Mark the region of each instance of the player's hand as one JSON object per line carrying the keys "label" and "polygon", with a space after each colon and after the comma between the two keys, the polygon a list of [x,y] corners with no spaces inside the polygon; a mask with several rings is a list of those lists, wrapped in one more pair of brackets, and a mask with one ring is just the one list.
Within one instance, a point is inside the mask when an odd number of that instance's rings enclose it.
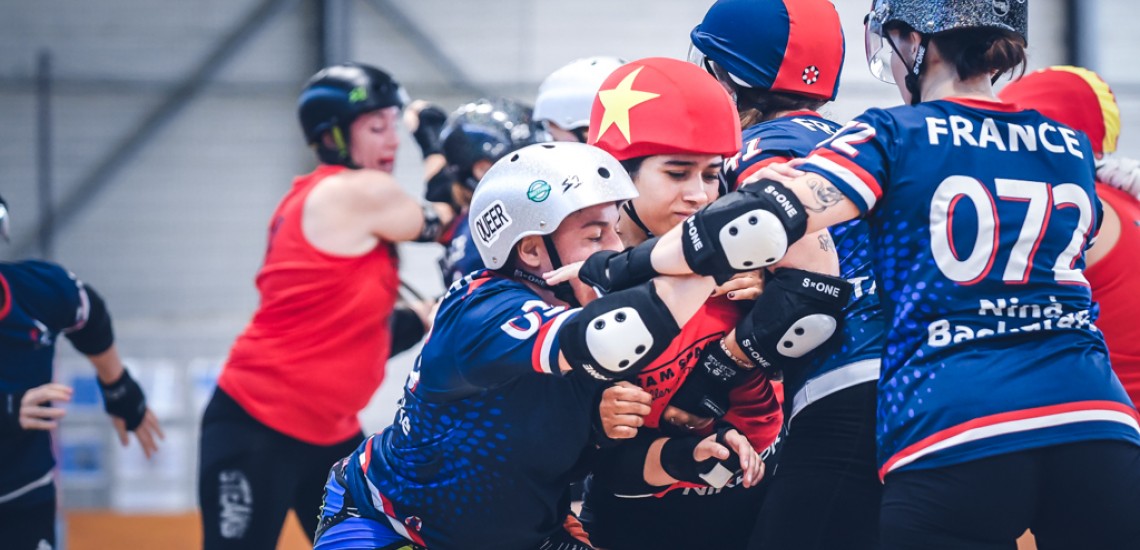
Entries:
{"label": "player's hand", "polygon": [[543,277],[547,284],[552,286],[578,278],[578,273],[585,261],[580,261],[568,264],[549,272],[544,273]]}
{"label": "player's hand", "polygon": [[[148,408],[144,414],[143,421],[135,428],[134,433],[140,444],[145,455],[149,459],[158,451],[158,440],[164,440],[165,436],[155,414]],[[126,447],[129,443],[128,431],[124,419],[115,416],[111,416],[112,423],[122,446]]]}
{"label": "player's hand", "polygon": [[753,272],[741,273],[735,276],[724,284],[719,286],[714,290],[713,297],[727,295],[728,299],[736,301],[743,300],[754,300],[759,297],[763,289],[763,279],[758,270]]}
{"label": "player's hand", "polygon": [[687,430],[698,430],[709,426],[713,423],[713,419],[692,414],[671,405],[666,407],[662,415],[663,420],[680,428]]}
{"label": "player's hand", "polygon": [[440,138],[447,119],[447,113],[439,107],[423,100],[415,100],[404,109],[403,120],[408,129],[412,134],[425,159],[431,156],[443,153],[442,142]]}
{"label": "player's hand", "polygon": [[749,488],[753,486],[762,479],[764,472],[764,463],[745,437],[735,429],[731,429],[725,435],[725,440],[727,447],[716,442],[717,434],[713,433],[701,441],[694,449],[694,460],[700,462],[710,459],[725,461],[730,457],[729,447],[739,456],[744,487]]}
{"label": "player's hand", "polygon": [[403,111],[403,121],[409,132],[413,133],[419,128],[420,120],[420,113],[426,108],[432,105],[429,101],[418,99],[408,104]]}
{"label": "player's hand", "polygon": [[65,385],[56,383],[49,383],[31,389],[24,393],[20,403],[19,418],[20,427],[26,430],[52,430],[58,426],[58,422],[66,413],[65,409],[52,405],[52,401],[57,404],[70,402],[73,394],[73,389]]}
{"label": "player's hand", "polygon": [[640,427],[644,425],[644,419],[651,411],[652,396],[643,389],[631,383],[622,381],[604,390],[599,407],[599,413],[603,429],[606,436],[612,439],[628,439],[636,436]]}
{"label": "player's hand", "polygon": [[763,179],[770,179],[785,184],[789,183],[796,178],[806,173],[797,169],[797,167],[805,163],[807,159],[801,158],[797,158],[785,163],[774,163],[764,167],[740,183],[740,186],[747,185]]}

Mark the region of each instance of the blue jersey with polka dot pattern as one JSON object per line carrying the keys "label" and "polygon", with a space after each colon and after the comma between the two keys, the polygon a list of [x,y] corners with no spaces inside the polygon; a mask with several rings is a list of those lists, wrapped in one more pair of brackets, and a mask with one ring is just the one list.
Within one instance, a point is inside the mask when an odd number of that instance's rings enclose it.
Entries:
{"label": "blue jersey with polka dot pattern", "polygon": [[[862,221],[852,221],[829,229],[839,258],[840,275],[855,286],[851,301],[844,311],[844,322],[840,333],[813,354],[815,358],[802,368],[785,370],[785,396],[790,402],[789,415],[791,419],[809,405],[831,394],[858,384],[877,380],[886,329],[884,318],[879,304],[870,248],[868,223]],[[767,164],[807,156],[816,146],[839,130],[839,125],[812,112],[796,112],[748,127],[743,134],[744,147],[741,152],[725,161],[724,172],[731,189]]]}
{"label": "blue jersey with polka dot pattern", "polygon": [[474,241],[471,237],[471,232],[468,222],[468,213],[464,212],[457,224],[450,240],[447,244],[445,252],[439,261],[445,286],[450,286],[466,275],[485,268]]}
{"label": "blue jersey with polka dot pattern", "polygon": [[523,284],[486,270],[469,275],[453,285],[443,300],[433,328],[409,378],[393,425],[366,441],[352,456],[348,484],[358,504],[368,504],[366,516],[389,522],[401,534],[432,549],[473,548],[532,549],[561,528],[570,510],[569,485],[584,475],[584,467],[593,453],[591,415],[600,383],[578,372],[559,374],[559,328],[579,311],[549,305]]}
{"label": "blue jersey with polka dot pattern", "polygon": [[[52,263],[31,260],[12,263],[0,262],[0,383],[0,399],[7,395],[19,395],[33,388],[52,382],[55,347],[61,335],[81,327],[88,318],[88,299],[84,285],[63,267]],[[55,464],[51,446],[50,432],[41,430],[21,430],[0,435],[0,503],[27,505],[49,498],[54,488],[50,486],[50,473]]]}
{"label": "blue jersey with polka dot pattern", "polygon": [[[880,383],[878,414],[880,475],[908,469],[939,467],[1010,452],[1083,440],[1116,439],[1140,444],[1136,411],[1110,368],[1103,338],[1093,324],[1095,314],[1088,285],[1083,276],[1084,252],[1099,223],[1101,208],[1094,190],[1093,154],[1086,137],[1033,111],[998,102],[957,98],[889,109],[873,109],[860,116],[813,152],[802,169],[822,177],[863,212],[871,228],[873,262],[889,327]],[[809,182],[822,202],[838,202],[825,182]]]}

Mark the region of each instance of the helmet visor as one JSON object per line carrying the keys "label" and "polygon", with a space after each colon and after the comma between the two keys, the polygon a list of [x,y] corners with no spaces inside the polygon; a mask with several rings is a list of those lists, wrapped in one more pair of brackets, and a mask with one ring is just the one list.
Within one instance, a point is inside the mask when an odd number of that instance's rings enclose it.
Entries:
{"label": "helmet visor", "polygon": [[724,68],[700,51],[694,44],[690,44],[689,50],[687,58],[689,62],[694,64],[700,67],[713,76],[735,97],[735,87],[748,88],[753,87],[742,80],[735,77]]}
{"label": "helmet visor", "polygon": [[886,4],[877,2],[875,7],[865,18],[865,44],[868,66],[873,76],[886,83],[894,84],[895,80],[891,68],[891,59],[893,55],[893,49],[889,42],[890,38],[884,29],[884,25],[887,14]]}

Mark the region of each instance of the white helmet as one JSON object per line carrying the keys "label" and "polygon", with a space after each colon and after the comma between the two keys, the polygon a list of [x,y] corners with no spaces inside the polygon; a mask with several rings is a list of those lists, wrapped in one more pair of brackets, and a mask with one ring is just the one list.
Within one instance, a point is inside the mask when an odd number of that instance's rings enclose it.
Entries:
{"label": "white helmet", "polygon": [[565,218],[575,212],[600,204],[630,200],[638,196],[637,189],[619,162],[608,153],[594,146],[571,142],[532,144],[497,161],[486,173],[475,190],[470,208],[469,225],[478,251],[485,265],[492,270],[505,266],[516,243],[529,235],[548,235],[554,232]]}
{"label": "white helmet", "polygon": [[604,80],[616,69],[626,63],[617,57],[597,56],[576,60],[556,70],[545,79],[540,86],[534,110],[535,120],[553,122],[563,129],[572,130],[589,126],[591,110],[595,96]]}

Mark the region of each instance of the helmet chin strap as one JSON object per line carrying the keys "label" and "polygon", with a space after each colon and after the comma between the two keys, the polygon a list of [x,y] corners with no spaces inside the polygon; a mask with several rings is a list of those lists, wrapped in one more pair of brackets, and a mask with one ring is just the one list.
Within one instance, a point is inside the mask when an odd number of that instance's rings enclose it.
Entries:
{"label": "helmet chin strap", "polygon": [[[922,102],[921,96],[920,79],[924,66],[925,57],[931,37],[930,35],[920,33],[921,40],[915,56],[914,64],[908,68],[908,73],[905,78],[904,84],[911,95],[910,105],[916,105]],[[905,58],[904,58],[891,37],[888,33],[886,38],[891,47],[902,62],[906,65]]]}
{"label": "helmet chin strap", "polygon": [[655,236],[641,219],[636,211],[635,207],[632,200],[627,200],[622,205],[622,209],[628,216],[631,221],[646,234],[647,238],[652,238]]}
{"label": "helmet chin strap", "polygon": [[337,148],[337,155],[340,161],[337,163],[352,169],[360,169],[361,167],[355,164],[352,160],[344,130],[338,125],[334,125],[330,131]]}
{"label": "helmet chin strap", "polygon": [[[568,304],[572,307],[577,308],[582,306],[575,295],[573,289],[569,282],[564,282],[554,285],[550,285],[542,278],[519,268],[515,267],[513,271],[513,276],[531,283],[538,287],[552,292],[556,298]],[[552,240],[549,235],[543,235],[542,237],[550,258],[553,269],[557,269],[563,266],[560,258]]]}

